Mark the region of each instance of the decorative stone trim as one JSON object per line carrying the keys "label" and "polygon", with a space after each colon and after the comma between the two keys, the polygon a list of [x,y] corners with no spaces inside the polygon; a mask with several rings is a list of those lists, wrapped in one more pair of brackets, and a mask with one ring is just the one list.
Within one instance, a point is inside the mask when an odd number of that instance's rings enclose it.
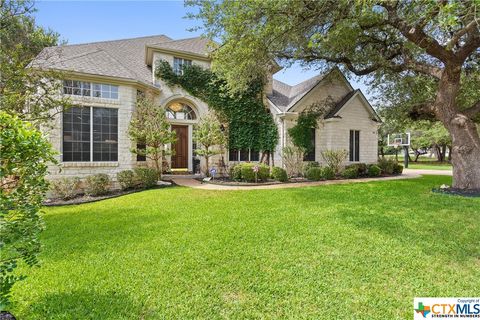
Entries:
{"label": "decorative stone trim", "polygon": [[63,167],[115,167],[119,166],[119,163],[117,162],[65,162],[61,163],[62,168]]}

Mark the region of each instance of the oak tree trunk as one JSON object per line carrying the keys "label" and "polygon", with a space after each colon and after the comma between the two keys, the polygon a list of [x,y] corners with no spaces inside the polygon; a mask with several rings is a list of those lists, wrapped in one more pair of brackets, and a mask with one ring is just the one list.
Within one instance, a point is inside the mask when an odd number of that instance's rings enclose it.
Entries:
{"label": "oak tree trunk", "polygon": [[448,131],[452,139],[452,145],[453,185],[454,188],[468,190],[480,190],[480,137],[475,124],[472,119],[459,111],[456,105],[456,100],[460,83],[460,78],[461,66],[447,66],[443,72],[440,82],[435,103],[435,111],[437,116],[442,122]]}

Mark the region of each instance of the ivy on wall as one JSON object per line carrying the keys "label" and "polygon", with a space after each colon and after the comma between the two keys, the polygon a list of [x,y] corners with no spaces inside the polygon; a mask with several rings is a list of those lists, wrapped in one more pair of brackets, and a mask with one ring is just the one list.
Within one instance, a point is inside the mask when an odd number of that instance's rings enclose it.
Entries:
{"label": "ivy on wall", "polygon": [[194,65],[183,67],[183,74],[177,75],[167,61],[161,60],[157,62],[155,75],[164,81],[170,86],[180,86],[191,95],[207,103],[217,114],[222,122],[227,124],[229,148],[234,149],[250,149],[268,153],[273,151],[278,141],[278,132],[272,116],[263,103],[262,94],[263,84],[259,81],[252,83],[247,90],[239,93],[233,93],[228,90],[226,82],[210,70]]}

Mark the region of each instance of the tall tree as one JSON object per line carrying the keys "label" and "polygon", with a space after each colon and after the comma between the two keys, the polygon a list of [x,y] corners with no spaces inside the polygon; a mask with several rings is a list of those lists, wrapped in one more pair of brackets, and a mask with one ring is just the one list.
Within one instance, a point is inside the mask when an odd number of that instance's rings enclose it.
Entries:
{"label": "tall tree", "polygon": [[40,70],[29,64],[45,47],[58,45],[59,41],[59,34],[36,25],[35,20],[32,14],[35,10],[33,1],[11,0],[0,0],[0,110],[16,115],[20,118],[38,124],[47,124],[54,115],[70,105],[69,99],[58,94],[61,89],[61,83],[62,73],[55,71]]}
{"label": "tall tree", "polygon": [[189,4],[199,7],[199,12],[193,16],[203,20],[207,36],[221,40],[222,44],[215,52],[214,69],[224,74],[232,88],[240,87],[252,79],[264,76],[268,72],[273,58],[287,63],[298,60],[309,66],[322,67],[337,63],[357,75],[370,75],[379,79],[391,75],[426,79],[431,82],[432,94],[417,102],[417,111],[424,113],[431,113],[446,127],[452,139],[453,186],[462,189],[480,189],[480,138],[475,123],[480,112],[480,99],[476,96],[462,94],[465,88],[471,86],[478,91],[479,85],[469,80],[470,74],[479,75],[480,37],[478,13],[480,8],[477,1],[436,0],[420,1],[371,0],[359,1],[333,0],[318,1],[302,0],[268,1],[239,1],[191,0]]}
{"label": "tall tree", "polygon": [[[128,133],[135,146],[132,150],[132,152],[146,157],[154,162],[157,173],[158,179],[161,179],[162,171],[163,157],[171,153],[167,146],[176,141],[176,136],[175,131],[170,130],[170,125],[167,120],[165,113],[165,109],[159,106],[152,100],[148,98],[141,98],[137,103],[129,125]],[[139,148],[139,145],[144,145],[144,148]]]}

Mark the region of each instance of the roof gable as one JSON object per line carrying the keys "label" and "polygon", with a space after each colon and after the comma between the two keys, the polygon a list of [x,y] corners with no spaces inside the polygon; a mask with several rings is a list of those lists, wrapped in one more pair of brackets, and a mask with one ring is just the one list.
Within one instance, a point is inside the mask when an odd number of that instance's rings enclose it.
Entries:
{"label": "roof gable", "polygon": [[367,111],[372,115],[372,120],[380,122],[382,121],[374,109],[368,101],[360,89],[357,89],[350,92],[346,95],[339,101],[336,104],[325,116],[324,119],[327,119],[339,117],[338,113],[348,105],[352,101],[357,97],[361,100],[363,105],[365,106]]}

